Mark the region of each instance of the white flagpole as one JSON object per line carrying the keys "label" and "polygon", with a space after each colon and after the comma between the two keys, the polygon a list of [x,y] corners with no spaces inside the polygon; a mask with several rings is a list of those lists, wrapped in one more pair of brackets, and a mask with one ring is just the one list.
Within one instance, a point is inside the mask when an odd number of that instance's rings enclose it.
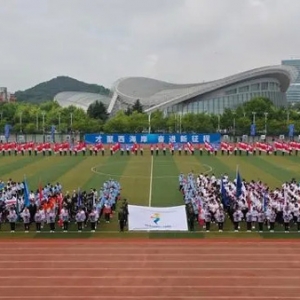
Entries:
{"label": "white flagpole", "polygon": [[151,113],[149,113],[148,118],[148,132],[150,135],[151,131]]}

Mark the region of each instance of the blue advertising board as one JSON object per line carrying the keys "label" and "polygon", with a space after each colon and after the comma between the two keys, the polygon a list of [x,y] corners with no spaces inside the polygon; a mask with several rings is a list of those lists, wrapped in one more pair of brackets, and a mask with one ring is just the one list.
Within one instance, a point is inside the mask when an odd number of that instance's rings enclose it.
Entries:
{"label": "blue advertising board", "polygon": [[218,133],[214,133],[212,134],[86,134],[84,137],[86,143],[91,144],[101,143],[104,144],[122,143],[129,144],[135,143],[142,144],[173,143],[186,143],[188,142],[197,144],[201,144],[206,142],[214,144],[220,143],[221,135]]}

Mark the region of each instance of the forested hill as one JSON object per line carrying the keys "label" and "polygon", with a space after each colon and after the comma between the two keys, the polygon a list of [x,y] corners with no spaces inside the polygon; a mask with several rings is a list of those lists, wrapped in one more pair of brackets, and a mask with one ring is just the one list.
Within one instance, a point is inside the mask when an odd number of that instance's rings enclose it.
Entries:
{"label": "forested hill", "polygon": [[84,82],[65,76],[60,76],[55,78],[54,78],[49,81],[41,83],[35,86],[24,91],[17,91],[15,94],[18,102],[22,102],[41,103],[47,101],[52,100],[57,93],[67,91],[74,91],[85,92],[98,93],[104,95],[108,95],[110,90],[100,85],[94,84],[88,84]]}

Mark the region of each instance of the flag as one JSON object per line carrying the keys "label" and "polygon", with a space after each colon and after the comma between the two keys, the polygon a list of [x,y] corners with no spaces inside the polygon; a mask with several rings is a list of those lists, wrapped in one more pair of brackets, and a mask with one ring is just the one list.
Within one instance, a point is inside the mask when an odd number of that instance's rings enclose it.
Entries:
{"label": "flag", "polygon": [[77,204],[78,207],[81,207],[82,203],[81,195],[80,190],[80,188],[78,188],[78,191]]}
{"label": "flag", "polygon": [[199,226],[203,226],[205,222],[205,221],[202,217],[202,209],[200,204],[198,207],[198,220]]}
{"label": "flag", "polygon": [[42,188],[41,180],[39,183],[39,197],[40,203],[43,199],[43,195]]}
{"label": "flag", "polygon": [[52,142],[55,142],[55,133],[56,129],[55,125],[52,125],[51,128],[51,136]]}
{"label": "flag", "polygon": [[3,183],[1,183],[0,186],[0,190],[4,189],[5,188],[5,184]]}
{"label": "flag", "polygon": [[242,194],[242,181],[239,171],[238,166],[237,168],[236,183],[236,198],[238,199]]}
{"label": "flag", "polygon": [[250,129],[250,134],[251,136],[255,136],[256,134],[256,125],[255,124],[251,124]]}
{"label": "flag", "polygon": [[229,205],[229,201],[225,187],[223,180],[223,179],[222,177],[221,184],[221,197],[222,203],[224,206],[224,207]]}
{"label": "flag", "polygon": [[29,194],[29,189],[26,178],[24,176],[24,183],[23,181],[24,187],[24,206],[27,207],[30,205]]}
{"label": "flag", "polygon": [[264,192],[263,199],[263,211],[266,212],[267,208],[267,194],[268,193]]}
{"label": "flag", "polygon": [[4,133],[6,141],[8,142],[10,135],[11,125],[10,124],[6,124],[4,128]]}
{"label": "flag", "polygon": [[294,135],[294,124],[290,124],[288,127],[288,135],[291,139]]}

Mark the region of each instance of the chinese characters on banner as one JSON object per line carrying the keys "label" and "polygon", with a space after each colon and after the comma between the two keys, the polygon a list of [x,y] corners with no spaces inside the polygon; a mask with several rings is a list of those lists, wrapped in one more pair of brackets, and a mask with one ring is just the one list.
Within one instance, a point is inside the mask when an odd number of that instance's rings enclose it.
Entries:
{"label": "chinese characters on banner", "polygon": [[220,143],[221,135],[218,133],[211,134],[85,134],[85,142],[91,144],[98,144],[96,143],[108,144],[119,143],[132,144],[136,143],[141,144],[146,144],[169,143],[190,143],[201,144],[206,142],[209,143]]}

